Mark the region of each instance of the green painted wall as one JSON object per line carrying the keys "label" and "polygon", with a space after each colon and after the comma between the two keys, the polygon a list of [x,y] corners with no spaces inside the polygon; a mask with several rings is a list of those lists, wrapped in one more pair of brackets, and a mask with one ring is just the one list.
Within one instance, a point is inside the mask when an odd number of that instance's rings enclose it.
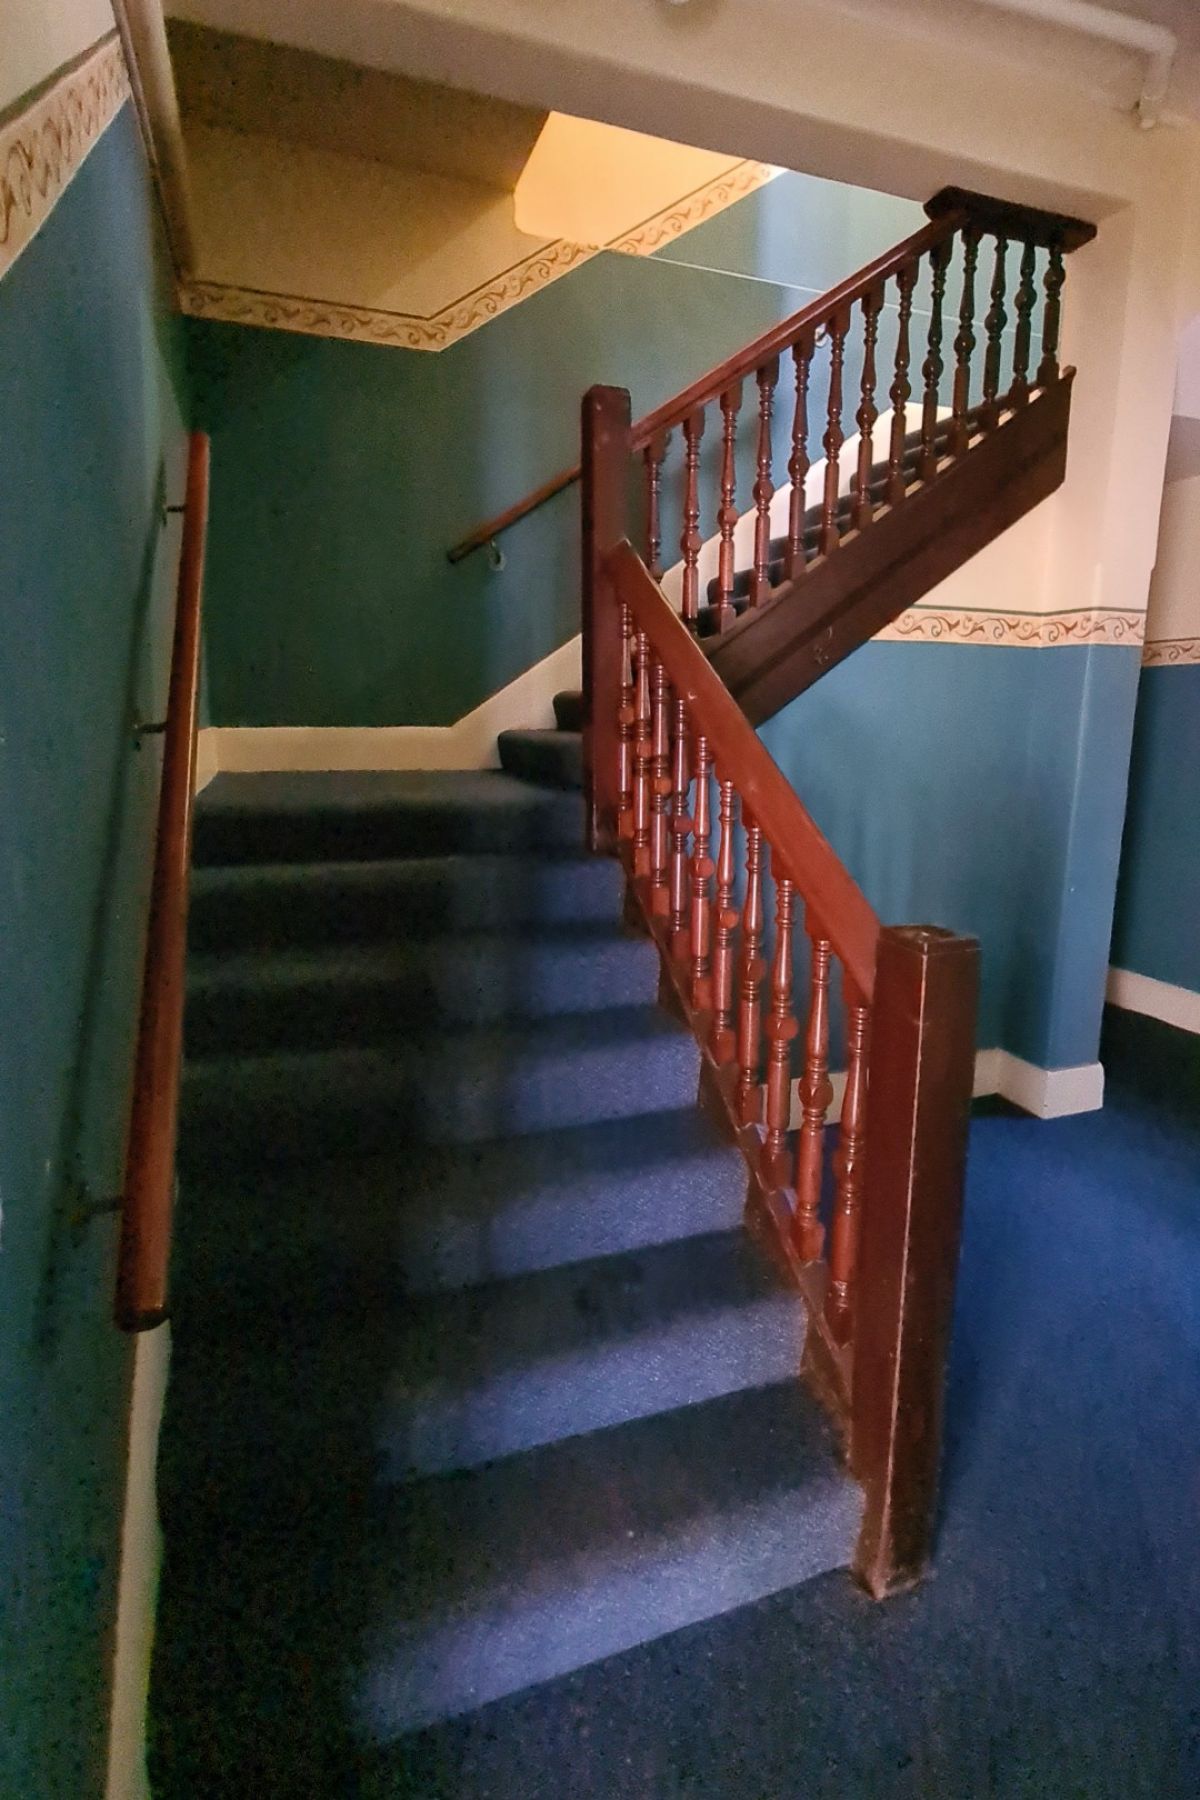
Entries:
{"label": "green painted wall", "polygon": [[90,1800],[102,1791],[132,1347],[111,1326],[115,1222],[106,1218],[77,1233],[68,1224],[67,1180],[79,1172],[105,1194],[119,1187],[157,783],[158,749],[131,750],[129,718],[164,705],[176,526],[164,539],[157,507],[180,487],[183,356],[160,283],[146,173],[131,107],[127,106],[90,155],[39,235],[0,284],[0,826],[0,1398],[0,1793],[15,1800]]}

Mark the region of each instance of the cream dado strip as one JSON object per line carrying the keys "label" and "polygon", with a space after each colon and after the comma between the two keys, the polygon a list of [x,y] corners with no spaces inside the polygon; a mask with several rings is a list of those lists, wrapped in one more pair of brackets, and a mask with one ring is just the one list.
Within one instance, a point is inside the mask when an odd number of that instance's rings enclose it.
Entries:
{"label": "cream dado strip", "polygon": [[424,351],[441,351],[604,250],[645,257],[775,178],[779,171],[770,165],[743,160],[601,247],[560,240],[540,245],[519,262],[428,315],[351,305],[314,296],[286,294],[200,279],[188,281],[181,289],[181,310],[195,316],[345,340]]}
{"label": "cream dado strip", "polygon": [[129,96],[130,85],[122,49],[114,31],[81,59],[51,79],[29,104],[0,127],[0,278],[5,274],[44,223],[66,187]]}
{"label": "cream dado strip", "polygon": [[1200,663],[1200,637],[1187,638],[1147,640],[1144,646],[1142,661],[1144,666],[1150,667],[1196,665]]}

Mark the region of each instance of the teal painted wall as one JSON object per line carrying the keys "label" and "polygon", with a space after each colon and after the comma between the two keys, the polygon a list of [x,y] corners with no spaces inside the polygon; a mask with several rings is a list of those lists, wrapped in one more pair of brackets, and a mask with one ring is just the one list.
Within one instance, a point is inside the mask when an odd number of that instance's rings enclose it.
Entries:
{"label": "teal painted wall", "polygon": [[978,936],[984,949],[979,1044],[1002,1047],[1042,1067],[1070,1067],[1097,1057],[1139,653],[1116,647],[1042,649],[873,643],[859,651],[761,729],[760,735],[885,921],[942,925]]}
{"label": "teal painted wall", "polygon": [[115,1223],[106,1218],[75,1234],[68,1223],[64,1184],[77,1171],[104,1193],[118,1191],[152,841],[158,749],[131,750],[128,721],[164,705],[176,526],[164,542],[157,507],[180,489],[183,359],[158,272],[148,181],[129,105],[92,152],[39,235],[0,284],[0,609],[0,811],[5,851],[0,870],[0,1596],[0,1793],[18,1800],[88,1800],[102,1792],[132,1348],[111,1326]]}
{"label": "teal painted wall", "polygon": [[1116,966],[1200,993],[1200,802],[1197,797],[1197,776],[1200,769],[1200,665],[1146,668],[1141,675],[1112,960]]}

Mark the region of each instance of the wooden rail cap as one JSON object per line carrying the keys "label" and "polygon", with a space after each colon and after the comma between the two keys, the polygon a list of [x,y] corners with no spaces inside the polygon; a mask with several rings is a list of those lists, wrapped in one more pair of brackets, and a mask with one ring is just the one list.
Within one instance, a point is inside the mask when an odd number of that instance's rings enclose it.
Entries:
{"label": "wooden rail cap", "polygon": [[206,434],[193,432],[189,441],[186,494],[150,905],[123,1188],[115,1308],[116,1324],[124,1331],[152,1329],[166,1319],[183,1025],[185,945],[195,770],[201,607],[208,498],[210,447]]}
{"label": "wooden rail cap", "polygon": [[1078,249],[1092,240],[1098,234],[1096,225],[1077,218],[998,199],[984,194],[951,186],[942,189],[925,204],[925,212],[932,219],[940,219],[949,214],[965,214],[973,224],[994,235],[1044,248],[1057,248],[1068,253]]}

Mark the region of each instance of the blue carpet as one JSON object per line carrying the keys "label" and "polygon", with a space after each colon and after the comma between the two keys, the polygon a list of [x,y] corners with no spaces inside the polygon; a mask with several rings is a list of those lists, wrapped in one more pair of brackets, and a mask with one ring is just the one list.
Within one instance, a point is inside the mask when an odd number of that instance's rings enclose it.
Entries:
{"label": "blue carpet", "polygon": [[996,1116],[976,1121],[950,1383],[943,1516],[935,1575],[919,1591],[876,1608],[836,1573],[421,1735],[364,1771],[355,1793],[443,1800],[651,1797],[736,1796],[741,1800],[817,1800],[822,1797],[1110,1800],[1200,1794],[1200,1045],[1130,1016],[1109,1020],[1110,1100],[1102,1113],[1051,1123]]}

